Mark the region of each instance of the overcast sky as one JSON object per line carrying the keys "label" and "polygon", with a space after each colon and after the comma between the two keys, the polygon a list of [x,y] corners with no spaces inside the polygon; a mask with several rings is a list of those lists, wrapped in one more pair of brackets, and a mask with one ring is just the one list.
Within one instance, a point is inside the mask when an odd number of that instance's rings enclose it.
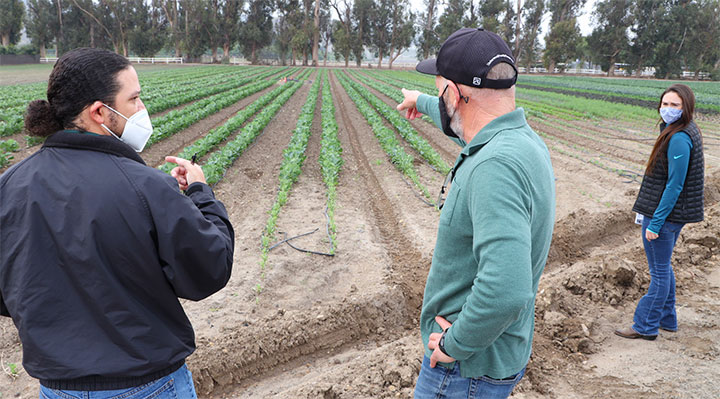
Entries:
{"label": "overcast sky", "polygon": [[[586,4],[582,11],[578,19],[578,23],[582,34],[586,36],[592,32],[593,23],[591,13],[597,0],[587,0]],[[425,9],[424,0],[410,0],[411,3],[414,10],[418,11],[418,10],[422,11]],[[542,38],[547,34],[550,15],[546,14],[543,21],[543,31]],[[515,0],[513,0],[513,4],[517,4]]]}

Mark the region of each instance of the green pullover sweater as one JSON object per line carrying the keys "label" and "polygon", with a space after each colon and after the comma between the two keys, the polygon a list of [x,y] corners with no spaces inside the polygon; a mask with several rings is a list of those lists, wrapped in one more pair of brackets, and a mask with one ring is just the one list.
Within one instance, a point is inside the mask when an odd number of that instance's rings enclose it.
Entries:
{"label": "green pullover sweater", "polygon": [[[420,324],[425,353],[429,357],[432,352],[427,347],[430,334],[443,331],[434,319],[438,314],[452,323],[444,341],[447,353],[459,362],[461,375],[469,379],[484,376],[500,379],[519,373],[529,360],[534,328],[534,306],[539,280],[545,265],[551,242],[555,213],[555,188],[553,171],[547,146],[527,124],[522,107],[490,121],[462,150],[455,163],[452,184],[440,216],[437,240],[424,294]],[[416,108],[431,117],[437,126],[441,126],[437,98],[421,94]]]}

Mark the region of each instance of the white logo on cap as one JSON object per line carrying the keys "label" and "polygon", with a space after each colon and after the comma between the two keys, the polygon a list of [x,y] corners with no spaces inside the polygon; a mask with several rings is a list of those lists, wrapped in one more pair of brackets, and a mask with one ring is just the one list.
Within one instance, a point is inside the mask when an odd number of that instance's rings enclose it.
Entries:
{"label": "white logo on cap", "polygon": [[513,58],[505,54],[498,54],[489,61],[488,61],[486,65],[489,66],[490,66],[492,62],[498,58],[502,57],[507,58],[513,63],[515,63],[514,62]]}
{"label": "white logo on cap", "polygon": [[481,79],[480,77],[473,77],[473,83],[474,85],[479,86],[480,85],[482,80]]}

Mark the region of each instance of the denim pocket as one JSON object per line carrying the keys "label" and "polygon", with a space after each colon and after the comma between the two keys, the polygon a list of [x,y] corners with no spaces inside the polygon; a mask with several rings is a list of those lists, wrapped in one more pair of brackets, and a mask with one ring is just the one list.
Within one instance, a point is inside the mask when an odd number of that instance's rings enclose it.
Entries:
{"label": "denim pocket", "polygon": [[143,398],[152,399],[156,398],[169,399],[175,399],[177,396],[175,390],[175,383],[174,379],[165,377],[142,386],[131,388],[124,392],[116,393],[112,396],[109,396],[105,399],[136,399]]}
{"label": "denim pocket", "polygon": [[522,376],[520,373],[509,379],[494,379],[490,377],[486,376],[482,376],[476,379],[486,383],[494,385],[500,386],[515,385]]}

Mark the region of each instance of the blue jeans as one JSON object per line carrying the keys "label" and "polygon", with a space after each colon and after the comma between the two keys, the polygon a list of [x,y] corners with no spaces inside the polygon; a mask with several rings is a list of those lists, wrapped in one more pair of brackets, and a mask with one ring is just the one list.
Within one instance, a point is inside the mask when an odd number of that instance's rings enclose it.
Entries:
{"label": "blue jeans", "polygon": [[193,399],[197,398],[191,374],[185,364],[176,371],[166,376],[138,387],[128,388],[117,390],[93,391],[82,391],[58,390],[47,388],[41,385],[39,399],[142,399],[146,398],[159,399]]}
{"label": "blue jeans", "polygon": [[638,333],[644,335],[657,335],[660,327],[669,330],[677,330],[677,319],[675,307],[675,278],[671,263],[671,258],[675,244],[684,225],[683,223],[665,222],[656,239],[648,241],[645,236],[646,230],[652,219],[645,217],[642,224],[642,238],[648,262],[651,279],[647,294],[640,299],[635,311],[633,329]]}
{"label": "blue jeans", "polygon": [[414,399],[454,399],[458,398],[477,399],[502,399],[507,398],[525,373],[525,368],[515,375],[508,379],[497,380],[485,376],[477,378],[463,378],[460,374],[459,364],[455,361],[453,369],[449,369],[437,364],[435,368],[431,368],[429,358],[425,355],[423,361],[416,385],[414,395]]}

